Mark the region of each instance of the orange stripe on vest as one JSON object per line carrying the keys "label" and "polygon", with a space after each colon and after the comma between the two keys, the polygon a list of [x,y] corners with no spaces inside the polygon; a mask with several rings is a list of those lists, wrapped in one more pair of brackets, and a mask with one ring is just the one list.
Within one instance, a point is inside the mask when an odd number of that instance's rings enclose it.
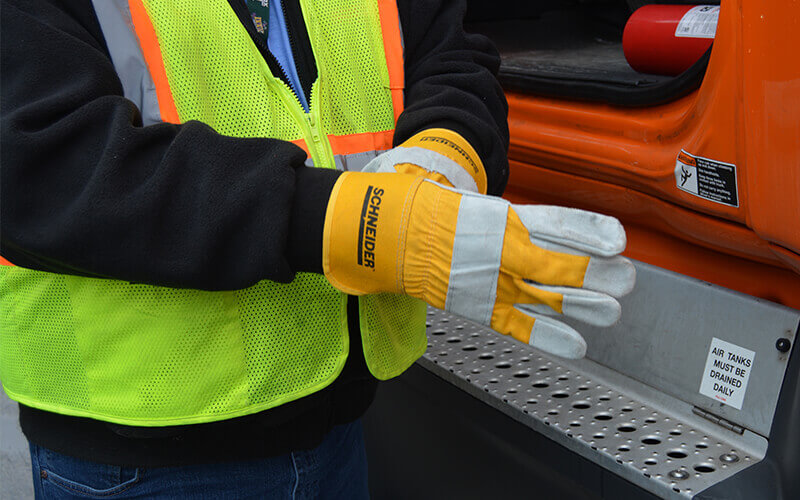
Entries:
{"label": "orange stripe on vest", "polygon": [[333,153],[339,155],[344,155],[364,152],[369,151],[382,151],[390,149],[392,145],[394,130],[380,132],[355,134],[340,136],[328,136]]}
{"label": "orange stripe on vest", "polygon": [[[393,130],[379,132],[354,134],[338,136],[332,135],[327,136],[333,155],[345,155],[371,151],[382,151],[391,149],[394,134]],[[304,139],[298,139],[291,142],[301,148],[309,155],[308,147]]]}
{"label": "orange stripe on vest", "polygon": [[167,77],[156,33],[145,8],[141,0],[129,0],[129,5],[131,16],[135,31],[140,43],[144,58],[154,83],[162,121],[177,124],[181,122],[174,101]]}

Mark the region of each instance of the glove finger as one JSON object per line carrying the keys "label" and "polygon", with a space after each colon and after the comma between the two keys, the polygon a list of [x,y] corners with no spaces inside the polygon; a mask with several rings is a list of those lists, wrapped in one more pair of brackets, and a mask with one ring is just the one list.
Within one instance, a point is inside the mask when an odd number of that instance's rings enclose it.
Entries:
{"label": "glove finger", "polygon": [[507,221],[502,253],[502,267],[504,271],[511,275],[548,285],[580,287],[583,285],[585,274],[591,259],[587,254],[576,255],[577,251],[567,252],[561,252],[537,245],[531,239],[528,228],[523,224],[515,210],[508,210]]}
{"label": "glove finger", "polygon": [[636,276],[636,270],[633,264],[630,260],[620,256],[616,256],[611,258],[595,257],[590,259],[584,279],[583,288],[588,290],[592,290],[610,295],[614,297],[622,297],[631,292],[635,284]]}
{"label": "glove finger", "polygon": [[547,317],[538,316],[535,320],[529,343],[533,347],[558,356],[569,359],[579,359],[584,357],[586,353],[587,347],[585,340],[578,332],[568,325]]}
{"label": "glove finger", "polygon": [[542,291],[551,293],[561,297],[560,312],[546,303],[515,303],[516,308],[531,314],[547,315],[551,316],[559,314],[582,321],[588,324],[603,327],[611,326],[618,321],[621,315],[621,307],[618,301],[609,295],[586,290],[569,287],[557,287],[535,284],[524,285],[536,291]]}
{"label": "glove finger", "polygon": [[626,248],[626,237],[624,229],[619,221],[615,218],[595,213],[572,208],[541,205],[514,205],[513,208],[528,231],[532,240],[542,240],[581,251],[589,254],[610,257],[620,253]]}
{"label": "glove finger", "polygon": [[[614,297],[622,297],[631,292],[635,284],[636,272],[634,265],[629,259],[618,255],[610,257],[590,256],[583,278],[582,283],[562,283],[573,286],[580,286],[586,289],[608,294]],[[584,252],[562,245],[538,239],[532,238],[532,243],[537,247],[561,256],[565,255],[586,256]],[[534,274],[523,275],[534,279],[534,281],[543,282],[544,280],[536,279]],[[562,256],[559,260],[563,260]]]}
{"label": "glove finger", "polygon": [[[636,269],[631,261],[619,255],[608,257],[589,256],[589,262],[582,277],[582,282],[575,280],[571,282],[565,281],[559,284],[573,286],[579,286],[586,289],[608,294],[614,297],[623,297],[630,293],[636,283]],[[551,262],[568,265],[569,261],[563,255],[583,256],[587,255],[579,250],[536,238],[530,238],[533,245],[548,252],[556,258],[550,258]],[[554,280],[540,279],[546,275],[556,273],[557,276],[568,276],[564,271],[556,267],[549,267],[545,273],[538,272],[522,275],[539,283],[556,284]]]}
{"label": "glove finger", "polygon": [[531,237],[515,210],[510,210],[508,214],[508,222],[503,251],[503,268],[508,273],[541,284],[557,286],[565,286],[588,289],[618,297],[623,296],[632,290],[635,280],[635,269],[630,261],[620,256],[608,257],[591,256],[582,251],[570,247]]}
{"label": "glove finger", "polygon": [[[636,272],[634,265],[629,259],[620,256],[612,257],[590,257],[583,277],[582,288],[608,294],[614,297],[622,297],[631,292],[635,284]],[[579,253],[573,249],[547,242],[539,242],[539,246],[549,251],[561,254]]]}
{"label": "glove finger", "polygon": [[[532,346],[545,352],[569,359],[578,359],[584,357],[587,349],[586,343],[582,336],[573,328],[559,321],[543,316],[529,314],[512,307],[510,315],[515,316],[524,316],[532,324],[528,334],[527,343]],[[518,323],[522,324],[526,320],[518,319]]]}
{"label": "glove finger", "polygon": [[517,340],[547,352],[570,359],[577,359],[583,357],[586,351],[586,343],[582,336],[570,326],[545,316],[527,313],[515,307],[509,306],[500,306],[495,309],[490,327],[502,334],[510,335]]}

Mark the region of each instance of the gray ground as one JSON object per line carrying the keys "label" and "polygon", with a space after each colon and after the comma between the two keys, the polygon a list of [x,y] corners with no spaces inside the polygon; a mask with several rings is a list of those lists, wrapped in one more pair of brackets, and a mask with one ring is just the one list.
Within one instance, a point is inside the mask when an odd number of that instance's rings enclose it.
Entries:
{"label": "gray ground", "polygon": [[30,464],[27,443],[19,428],[17,404],[7,398],[4,392],[0,389],[0,500],[21,500],[33,498],[33,492],[30,469]]}

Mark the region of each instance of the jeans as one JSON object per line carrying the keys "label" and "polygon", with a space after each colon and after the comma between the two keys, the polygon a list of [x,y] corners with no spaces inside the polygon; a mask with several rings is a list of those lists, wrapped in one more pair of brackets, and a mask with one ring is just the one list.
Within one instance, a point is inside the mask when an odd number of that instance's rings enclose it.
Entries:
{"label": "jeans", "polygon": [[212,464],[154,468],[150,469],[105,465],[72,458],[32,444],[30,446],[35,494],[37,499],[75,499],[94,498],[127,499],[139,498],[146,499],[188,498],[195,499],[368,499],[366,454],[360,420],[352,423],[335,427],[317,448],[264,459]]}

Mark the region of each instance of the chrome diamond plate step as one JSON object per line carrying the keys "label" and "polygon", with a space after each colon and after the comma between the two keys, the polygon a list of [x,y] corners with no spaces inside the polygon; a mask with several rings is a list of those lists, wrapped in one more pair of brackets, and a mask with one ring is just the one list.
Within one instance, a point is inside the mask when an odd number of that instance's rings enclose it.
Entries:
{"label": "chrome diamond plate step", "polygon": [[428,349],[420,365],[522,423],[614,473],[663,498],[691,498],[697,493],[760,461],[766,452],[767,439],[746,430],[741,434],[723,428],[693,413],[692,406],[589,360],[570,361],[548,356],[530,347],[465,320],[431,308],[428,313]]}

